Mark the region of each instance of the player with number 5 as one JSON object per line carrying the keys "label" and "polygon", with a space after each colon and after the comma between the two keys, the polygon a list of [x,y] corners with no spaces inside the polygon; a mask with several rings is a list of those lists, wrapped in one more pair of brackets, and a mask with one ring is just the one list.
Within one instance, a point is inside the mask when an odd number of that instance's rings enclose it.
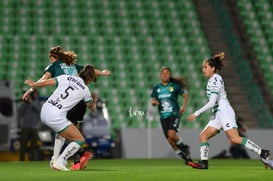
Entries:
{"label": "player with number 5", "polygon": [[32,87],[36,88],[40,87],[56,85],[57,87],[53,93],[43,105],[41,112],[41,121],[63,137],[72,141],[69,144],[62,153],[56,160],[53,164],[53,168],[59,170],[65,171],[69,171],[66,166],[68,158],[72,156],[78,151],[85,141],[83,136],[77,128],[68,120],[66,116],[68,111],[83,99],[90,111],[94,111],[96,108],[96,100],[93,100],[88,85],[92,82],[96,82],[96,78],[95,71],[93,66],[87,65],[79,72],[79,77],[71,75],[63,75],[53,78],[36,82],[34,82],[30,79],[26,79],[25,83]]}

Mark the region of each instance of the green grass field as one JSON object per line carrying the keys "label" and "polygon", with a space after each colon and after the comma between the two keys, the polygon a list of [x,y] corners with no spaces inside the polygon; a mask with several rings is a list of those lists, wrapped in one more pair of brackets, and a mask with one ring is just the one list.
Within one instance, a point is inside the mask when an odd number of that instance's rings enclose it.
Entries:
{"label": "green grass field", "polygon": [[181,160],[177,159],[154,159],[150,160],[140,159],[125,159],[123,160],[91,160],[85,170],[77,171],[64,172],[51,170],[49,167],[49,162],[0,162],[0,181],[7,181],[11,180],[22,181],[90,181],[101,181],[105,180],[118,181],[131,181],[135,180],[148,181],[155,181],[164,180],[168,181],[173,180],[189,180],[193,181],[196,180],[200,181],[209,180],[218,180],[222,181],[225,180],[242,181],[246,180],[251,181],[258,180],[260,181],[273,180],[273,170],[265,170],[263,164],[258,160],[234,160],[230,159],[216,160],[210,160],[210,168],[207,170],[201,170],[193,169],[188,166],[185,166]]}

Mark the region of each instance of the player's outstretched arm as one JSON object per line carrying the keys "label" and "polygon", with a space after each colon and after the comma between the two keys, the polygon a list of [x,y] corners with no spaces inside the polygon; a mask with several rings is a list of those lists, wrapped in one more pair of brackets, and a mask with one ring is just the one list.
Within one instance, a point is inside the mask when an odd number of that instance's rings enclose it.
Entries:
{"label": "player's outstretched arm", "polygon": [[[23,94],[21,99],[23,100],[21,101],[28,101],[30,95],[34,90],[34,88],[32,87],[29,89]],[[45,72],[42,77],[37,81],[39,82],[40,81],[49,79],[51,77],[51,73],[49,72]]]}
{"label": "player's outstretched arm", "polygon": [[95,72],[96,76],[110,76],[111,75],[111,71],[107,70],[108,69],[104,70],[100,71],[101,70],[95,69]]}
{"label": "player's outstretched arm", "polygon": [[34,88],[41,87],[56,85],[56,79],[54,78],[53,78],[46,80],[41,80],[40,82],[40,80],[36,82],[34,82],[30,79],[25,80],[25,84],[26,84]]}

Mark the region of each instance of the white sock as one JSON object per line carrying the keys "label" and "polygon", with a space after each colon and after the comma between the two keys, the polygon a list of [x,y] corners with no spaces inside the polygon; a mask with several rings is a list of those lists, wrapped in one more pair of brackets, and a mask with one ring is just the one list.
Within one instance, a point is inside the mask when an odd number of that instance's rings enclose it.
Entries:
{"label": "white sock", "polygon": [[61,150],[64,144],[65,140],[65,138],[58,134],[57,134],[55,138],[54,144],[53,157],[55,160],[59,157],[60,153]]}
{"label": "white sock", "polygon": [[259,156],[261,153],[261,147],[250,140],[244,137],[242,143],[246,148],[258,154]]}
{"label": "white sock", "polygon": [[179,139],[176,143],[176,145],[181,145],[179,144],[183,143],[183,140],[179,135]]}
{"label": "white sock", "polygon": [[72,142],[69,144],[68,145],[63,152],[59,157],[57,160],[58,163],[63,163],[67,161],[67,159],[74,155],[80,148],[81,147],[78,143],[74,142]]}
{"label": "white sock", "polygon": [[209,145],[209,143],[207,142],[203,143],[201,143],[200,150],[200,156],[201,160],[208,160]]}
{"label": "white sock", "polygon": [[181,151],[178,149],[174,152],[176,152],[176,154],[180,156]]}

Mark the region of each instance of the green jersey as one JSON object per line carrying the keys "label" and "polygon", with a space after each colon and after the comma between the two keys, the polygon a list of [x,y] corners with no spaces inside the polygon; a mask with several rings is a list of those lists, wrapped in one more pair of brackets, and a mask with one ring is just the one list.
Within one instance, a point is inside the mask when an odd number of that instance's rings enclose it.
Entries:
{"label": "green jersey", "polygon": [[159,101],[159,104],[158,108],[160,115],[161,119],[163,119],[167,118],[171,116],[175,116],[179,117],[180,114],[179,113],[180,108],[178,102],[178,95],[183,95],[184,91],[178,84],[171,82],[170,82],[165,86],[161,83],[159,83],[154,86],[151,94],[151,98],[154,98]]}
{"label": "green jersey", "polygon": [[83,68],[84,67],[77,64],[66,65],[63,61],[59,60],[57,61],[56,61],[47,66],[44,72],[49,72],[51,73],[51,77],[55,77],[66,74],[67,75],[71,75],[78,76],[78,74]]}

